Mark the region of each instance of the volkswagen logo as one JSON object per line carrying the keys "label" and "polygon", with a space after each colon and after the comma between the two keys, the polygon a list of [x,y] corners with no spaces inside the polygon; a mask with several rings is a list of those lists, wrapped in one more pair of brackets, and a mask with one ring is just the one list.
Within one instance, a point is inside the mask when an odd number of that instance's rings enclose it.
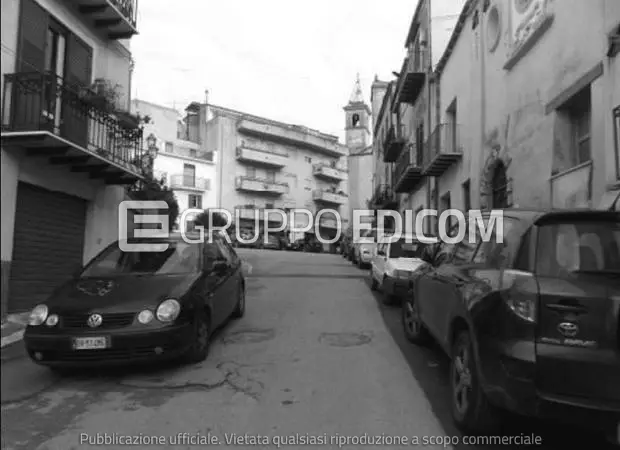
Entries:
{"label": "volkswagen logo", "polygon": [[102,316],[98,314],[93,314],[88,318],[87,323],[89,327],[94,328],[99,327],[102,323]]}
{"label": "volkswagen logo", "polygon": [[579,328],[577,324],[570,322],[564,322],[559,324],[557,328],[560,333],[564,336],[569,338],[572,337],[576,336],[579,330]]}

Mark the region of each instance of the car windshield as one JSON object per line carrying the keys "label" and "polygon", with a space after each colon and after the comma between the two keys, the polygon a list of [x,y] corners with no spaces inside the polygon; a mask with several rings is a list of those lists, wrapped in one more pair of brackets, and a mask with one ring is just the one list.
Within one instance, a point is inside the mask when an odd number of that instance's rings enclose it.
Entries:
{"label": "car windshield", "polygon": [[158,252],[139,251],[135,252],[126,252],[120,249],[118,243],[101,252],[86,269],[82,272],[81,277],[102,277],[143,274],[148,275],[165,275],[197,272],[200,267],[200,246],[182,241],[174,242],[169,243],[168,249]]}
{"label": "car windshield", "polygon": [[400,239],[390,245],[389,258],[420,258],[424,247],[424,244],[417,242],[408,242],[404,239]]}
{"label": "car windshield", "polygon": [[547,225],[541,227],[538,243],[537,272],[542,275],[559,277],[573,273],[609,273],[620,274],[620,223],[608,221],[593,221],[589,220],[569,223],[555,223]]}

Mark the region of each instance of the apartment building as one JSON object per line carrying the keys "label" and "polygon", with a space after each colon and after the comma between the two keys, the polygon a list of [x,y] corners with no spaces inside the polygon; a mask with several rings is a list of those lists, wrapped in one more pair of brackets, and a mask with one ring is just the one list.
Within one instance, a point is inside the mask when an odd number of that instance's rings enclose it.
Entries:
{"label": "apartment building", "polygon": [[129,114],[132,61],[128,40],[137,33],[137,9],[135,0],[102,0],[95,6],[88,0],[2,0],[2,99],[1,202],[2,318],[8,312],[25,311],[45,299],[58,282],[70,276],[77,268],[118,237],[118,204],[126,197],[126,186],[144,178],[142,134],[137,119]]}
{"label": "apartment building", "polygon": [[[190,138],[198,138],[207,143],[207,148],[216,149],[218,154],[216,197],[216,206],[239,214],[238,228],[252,227],[256,213],[264,224],[264,209],[275,208],[283,209],[306,208],[316,214],[319,210],[330,209],[337,211],[341,217],[343,226],[348,222],[348,209],[349,195],[347,187],[348,173],[346,147],[340,144],[337,138],[299,125],[292,125],[209,104],[192,103],[187,109],[188,116],[186,121]],[[325,214],[319,218],[321,235],[326,236],[335,235],[338,225],[335,214]],[[266,217],[275,228],[280,221],[281,217],[276,214]],[[308,223],[302,216],[296,226],[303,227]]]}
{"label": "apartment building", "polygon": [[462,154],[452,165],[434,173],[433,188],[444,202],[460,208],[547,207],[596,207],[610,203],[612,189],[617,191],[620,178],[618,150],[618,110],[620,103],[620,63],[618,59],[620,28],[620,2],[613,0],[565,0],[557,2],[542,0],[504,2],[505,1],[468,1],[461,14],[458,26],[435,71],[437,81],[432,115],[437,133],[431,144],[431,162],[451,159],[454,154]]}
{"label": "apartment building", "polygon": [[183,115],[176,109],[136,99],[132,101],[132,111],[137,114],[150,117],[149,123],[144,126],[144,138],[153,142],[157,150],[157,155],[154,161],[154,174],[157,179],[163,181],[166,186],[173,191],[181,211],[188,209],[208,209],[216,206],[216,156],[214,151],[208,149],[197,136],[190,136]]}
{"label": "apartment building", "polygon": [[[406,54],[396,79],[374,84],[375,93],[381,97],[381,101],[373,102],[373,114],[375,118],[375,162],[374,193],[371,203],[375,209],[421,210],[435,203],[429,179],[437,169],[434,162],[431,168],[432,152],[428,145],[440,131],[433,128],[431,108],[435,93],[433,70],[448,42],[452,28],[456,24],[463,1],[429,0],[420,0],[417,7],[404,43]],[[425,226],[428,231],[434,226],[431,218]]]}

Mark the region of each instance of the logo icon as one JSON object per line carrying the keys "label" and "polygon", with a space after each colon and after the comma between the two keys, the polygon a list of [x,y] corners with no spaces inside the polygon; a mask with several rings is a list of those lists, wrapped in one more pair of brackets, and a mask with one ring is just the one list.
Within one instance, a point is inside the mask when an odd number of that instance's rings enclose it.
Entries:
{"label": "logo icon", "polygon": [[579,328],[577,324],[570,322],[563,322],[558,325],[557,329],[562,335],[566,337],[571,338],[576,336],[579,330]]}
{"label": "logo icon", "polygon": [[[168,204],[164,201],[124,201],[119,203],[119,248],[124,252],[158,252],[165,251],[170,244],[153,242],[129,243],[129,238],[140,239],[148,239],[167,238],[169,235],[169,219],[167,214]],[[133,236],[130,236],[129,229],[129,220],[130,216],[132,220]],[[144,225],[154,225],[154,227],[145,227]]]}
{"label": "logo icon", "polygon": [[92,314],[88,319],[87,323],[89,327],[94,328],[99,327],[102,323],[102,316],[98,314]]}

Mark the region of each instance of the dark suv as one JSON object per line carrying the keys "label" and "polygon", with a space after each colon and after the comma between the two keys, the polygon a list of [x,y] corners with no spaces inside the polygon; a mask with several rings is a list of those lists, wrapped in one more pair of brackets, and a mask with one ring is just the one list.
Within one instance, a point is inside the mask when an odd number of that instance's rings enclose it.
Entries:
{"label": "dark suv", "polygon": [[548,212],[505,210],[503,217],[503,242],[498,242],[497,233],[484,241],[478,227],[475,242],[441,243],[434,254],[428,258],[429,268],[416,282],[412,294],[405,301],[402,314],[405,334],[411,342],[424,343],[431,335],[451,358],[451,385],[452,412],[456,424],[469,433],[486,430],[501,416],[493,412],[499,408],[530,416],[572,422],[617,436],[620,423],[620,214],[612,211],[556,211]]}

